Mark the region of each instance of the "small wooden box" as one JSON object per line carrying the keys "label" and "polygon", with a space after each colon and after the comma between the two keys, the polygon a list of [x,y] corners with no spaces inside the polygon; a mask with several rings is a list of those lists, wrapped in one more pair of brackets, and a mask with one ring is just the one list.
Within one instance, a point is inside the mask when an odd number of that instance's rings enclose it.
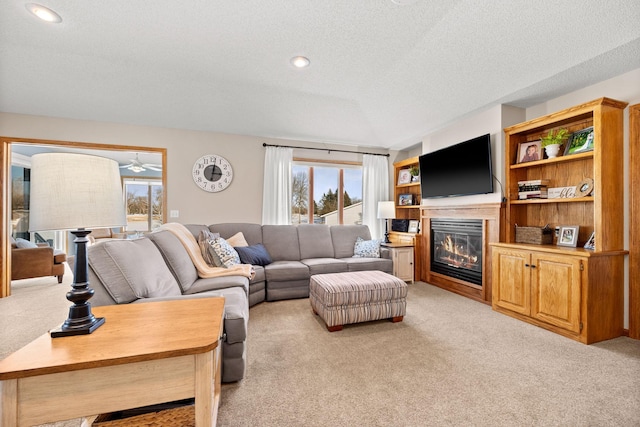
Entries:
{"label": "small wooden box", "polygon": [[552,244],[553,238],[553,230],[548,227],[524,227],[516,226],[516,230],[515,237],[516,243],[543,244]]}

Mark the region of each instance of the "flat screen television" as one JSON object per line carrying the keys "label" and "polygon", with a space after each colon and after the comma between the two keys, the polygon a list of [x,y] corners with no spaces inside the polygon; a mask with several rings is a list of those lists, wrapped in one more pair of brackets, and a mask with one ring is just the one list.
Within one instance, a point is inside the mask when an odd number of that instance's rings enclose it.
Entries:
{"label": "flat screen television", "polygon": [[493,179],[490,135],[486,134],[436,151],[419,156],[419,161],[421,188],[421,198],[434,198],[493,193]]}

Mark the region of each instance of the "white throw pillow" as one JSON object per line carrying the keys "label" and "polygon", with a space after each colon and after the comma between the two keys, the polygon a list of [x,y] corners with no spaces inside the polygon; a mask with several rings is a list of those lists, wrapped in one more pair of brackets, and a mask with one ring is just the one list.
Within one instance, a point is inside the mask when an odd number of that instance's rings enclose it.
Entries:
{"label": "white throw pillow", "polygon": [[377,239],[371,240],[365,240],[360,237],[357,237],[355,244],[353,257],[374,258],[380,258],[380,248],[381,240]]}

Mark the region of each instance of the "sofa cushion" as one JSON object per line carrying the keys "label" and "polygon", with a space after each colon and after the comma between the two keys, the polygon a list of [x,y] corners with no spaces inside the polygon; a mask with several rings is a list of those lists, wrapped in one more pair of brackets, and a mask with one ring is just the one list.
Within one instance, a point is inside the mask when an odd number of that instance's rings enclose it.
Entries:
{"label": "sofa cushion", "polygon": [[209,250],[217,267],[221,267],[228,268],[234,265],[240,264],[240,259],[238,254],[235,250],[226,240],[220,237],[209,240]]}
{"label": "sofa cushion", "polygon": [[197,240],[200,233],[203,229],[209,229],[207,225],[199,224],[185,224],[184,226],[187,228],[196,239]]}
{"label": "sofa cushion", "polygon": [[332,258],[313,258],[311,259],[304,259],[300,261],[308,266],[310,275],[311,276],[318,274],[348,272],[348,266],[345,261]]}
{"label": "sofa cushion", "polygon": [[221,237],[226,239],[234,235],[241,231],[248,245],[254,245],[259,243],[263,243],[262,236],[262,227],[260,224],[248,223],[223,223],[221,224],[213,224],[209,226],[209,229],[214,232],[220,233]]}
{"label": "sofa cushion", "polygon": [[381,240],[376,239],[372,240],[365,240],[360,237],[357,237],[354,247],[354,253],[353,257],[370,258],[380,258],[380,248]]}
{"label": "sofa cushion", "polygon": [[308,279],[310,276],[308,267],[299,261],[274,261],[274,262],[264,267],[267,283],[272,282],[283,282]]}
{"label": "sofa cushion", "polygon": [[299,247],[299,243],[297,227],[292,225],[262,225],[262,231],[263,243],[271,257],[273,261],[298,261],[301,259]]}
{"label": "sofa cushion", "polygon": [[334,252],[330,230],[329,226],[318,224],[302,224],[298,226],[298,235],[301,259],[318,258],[334,258]]}
{"label": "sofa cushion", "polygon": [[238,276],[232,275],[234,276],[227,276],[197,279],[185,294],[192,294],[234,287],[238,287],[244,289],[246,296],[249,292],[249,279],[246,277],[238,275]]}
{"label": "sofa cushion", "polygon": [[254,273],[255,271],[254,277],[250,280],[250,284],[256,283],[263,282],[266,280],[266,276],[264,267],[262,266],[254,266]]}
{"label": "sofa cushion", "polygon": [[198,273],[188,253],[178,238],[172,232],[164,230],[149,233],[148,237],[156,246],[162,255],[166,263],[178,282],[183,293],[187,292],[195,281],[198,279]]}
{"label": "sofa cushion", "polygon": [[151,240],[145,238],[134,240],[111,240],[99,245],[89,247],[88,254],[89,262],[93,270],[112,297],[118,303],[128,303],[140,298],[175,296],[181,296],[180,288],[175,278],[167,266],[160,252]]}
{"label": "sofa cushion", "polygon": [[365,240],[371,240],[371,235],[368,226],[364,225],[336,225],[330,227],[332,240],[334,248],[334,258],[341,258],[352,257],[354,254],[355,243],[358,236]]}
{"label": "sofa cushion", "polygon": [[361,271],[378,270],[386,272],[391,274],[393,270],[393,261],[389,259],[383,258],[366,258],[353,257],[341,259],[345,261],[348,267],[348,271]]}
{"label": "sofa cushion", "polygon": [[269,254],[263,244],[259,244],[250,246],[242,247],[236,247],[234,248],[237,252],[240,258],[241,263],[246,264],[250,264],[254,265],[263,266],[270,264],[272,260]]}

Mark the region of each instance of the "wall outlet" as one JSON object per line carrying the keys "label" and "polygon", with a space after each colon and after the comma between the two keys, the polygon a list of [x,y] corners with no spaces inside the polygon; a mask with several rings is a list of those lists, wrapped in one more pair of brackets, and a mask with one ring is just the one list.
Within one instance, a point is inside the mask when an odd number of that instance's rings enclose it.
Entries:
{"label": "wall outlet", "polygon": [[179,210],[171,210],[170,213],[170,217],[173,218],[178,218],[179,216]]}

